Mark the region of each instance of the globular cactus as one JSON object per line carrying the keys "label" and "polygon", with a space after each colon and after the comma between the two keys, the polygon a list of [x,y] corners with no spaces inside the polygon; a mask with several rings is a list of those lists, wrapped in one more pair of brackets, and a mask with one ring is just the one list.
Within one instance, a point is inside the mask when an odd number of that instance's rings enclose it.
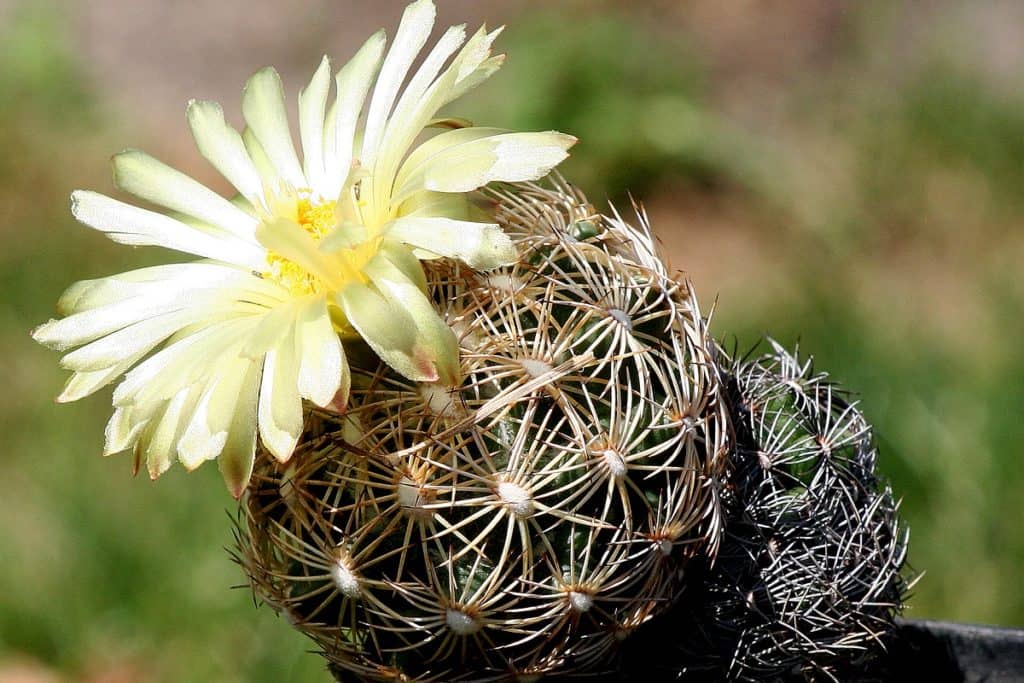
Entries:
{"label": "globular cactus", "polygon": [[710,341],[691,288],[668,277],[641,215],[639,228],[597,213],[578,192],[556,179],[547,186],[519,184],[489,193],[493,214],[522,257],[514,265],[482,273],[453,262],[429,263],[427,289],[460,339],[463,383],[454,390],[409,381],[382,364],[354,370],[350,404],[343,416],[312,411],[296,455],[286,467],[261,456],[243,504],[238,555],[258,596],[317,642],[339,680],[404,681],[530,681],[552,674],[592,674],[610,669],[619,641],[677,599],[688,560],[714,555],[722,524],[717,482],[728,447],[728,419]]}
{"label": "globular cactus", "polygon": [[638,642],[632,661],[648,657],[652,647],[662,654],[658,661],[666,678],[705,681],[882,680],[876,667],[895,630],[895,619],[909,585],[902,575],[908,537],[897,521],[897,503],[876,472],[877,451],[870,426],[847,394],[811,366],[772,341],[772,352],[752,360],[724,357],[721,361],[737,440],[722,497],[727,513],[726,532],[716,561],[704,563],[702,581],[691,575],[685,600]]}

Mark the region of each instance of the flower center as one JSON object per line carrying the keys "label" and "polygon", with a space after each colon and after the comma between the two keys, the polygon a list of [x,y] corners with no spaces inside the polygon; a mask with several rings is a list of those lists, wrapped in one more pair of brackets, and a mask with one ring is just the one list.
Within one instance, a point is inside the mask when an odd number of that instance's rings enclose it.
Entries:
{"label": "flower center", "polygon": [[[298,264],[271,251],[267,253],[268,270],[263,275],[272,278],[288,289],[294,295],[303,295],[317,293],[324,289],[324,284],[319,278]],[[314,204],[309,199],[301,198],[295,201],[295,222],[317,242],[333,230],[338,223],[335,210],[336,202],[330,201]]]}

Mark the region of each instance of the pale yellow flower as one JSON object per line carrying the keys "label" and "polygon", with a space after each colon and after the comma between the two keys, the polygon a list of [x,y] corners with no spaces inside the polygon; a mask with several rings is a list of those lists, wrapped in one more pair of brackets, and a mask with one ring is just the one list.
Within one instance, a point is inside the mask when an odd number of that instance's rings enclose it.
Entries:
{"label": "pale yellow flower", "polygon": [[36,340],[66,353],[61,364],[74,372],[58,401],[81,399],[124,375],[113,394],[114,411],[106,430],[106,454],[132,449],[155,479],[177,459],[190,469],[216,457],[231,493],[240,495],[251,474],[257,435],[278,460],[288,460],[303,429],[303,400],[344,408],[349,388],[349,371],[342,338],[359,336],[386,362],[409,379],[453,384],[459,381],[457,341],[426,295],[421,259],[449,257],[484,270],[515,259],[511,242],[495,224],[471,221],[465,194],[493,181],[536,180],[565,158],[575,138],[556,132],[518,133],[483,127],[435,128],[437,111],[496,72],[503,58],[490,53],[497,32],[479,31],[467,40],[463,26],[449,28],[410,77],[411,65],[428,39],[436,14],[431,0],[419,0],[408,7],[386,57],[384,32],[375,33],[335,76],[336,96],[328,105],[332,69],[326,57],[298,98],[301,162],[293,145],[280,78],[271,67],[257,72],[245,86],[242,109],[247,128],[240,134],[226,122],[221,108],[213,102],[190,102],[187,118],[200,152],[240,193],[231,201],[141,151],[129,150],[114,157],[115,183],[122,189],[167,210],[162,214],[88,191],[75,191],[71,207],[76,219],[124,244],[160,246],[203,257],[195,262],[151,267],[73,285],[57,302],[60,316],[34,330]]}

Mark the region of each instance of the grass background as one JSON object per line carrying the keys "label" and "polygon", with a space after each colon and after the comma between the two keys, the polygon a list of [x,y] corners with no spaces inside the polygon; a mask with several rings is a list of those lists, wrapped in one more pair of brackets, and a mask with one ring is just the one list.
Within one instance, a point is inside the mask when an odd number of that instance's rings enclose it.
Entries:
{"label": "grass background", "polygon": [[[747,347],[766,332],[801,349],[859,396],[883,446],[880,465],[903,500],[903,515],[911,530],[911,564],[924,572],[907,615],[1023,626],[1024,352],[1024,13],[1014,2],[850,3],[798,0],[767,8],[753,2],[533,3],[441,3],[444,19],[509,23],[499,46],[511,56],[507,67],[456,110],[488,125],[569,131],[582,139],[564,172],[592,195],[628,206],[627,192],[643,200],[672,264],[693,277],[718,334]],[[168,255],[114,245],[71,221],[66,198],[76,186],[111,192],[106,159],[124,145],[144,147],[207,182],[218,182],[189,144],[177,86],[220,100],[237,121],[241,83],[264,63],[278,63],[293,94],[325,51],[344,60],[362,34],[334,41],[348,11],[370,27],[395,25],[402,3],[311,3],[278,32],[268,16],[249,29],[163,32],[156,18],[128,15],[138,46],[74,3],[1,2],[0,21],[0,334],[5,384],[0,396],[0,424],[6,437],[0,546],[0,681],[328,681],[306,643],[268,610],[257,610],[228,554],[231,502],[214,467],[186,475],[176,469],[157,482],[130,478],[127,457],[98,458],[109,404],[103,395],[58,408],[50,400],[64,381],[55,355],[31,343],[27,331],[51,316],[56,298],[68,283],[161,261]],[[151,57],[163,40],[202,53],[217,46],[233,59],[184,70]],[[196,2],[190,10],[198,27],[214,6]],[[218,90],[219,77],[236,85]]]}

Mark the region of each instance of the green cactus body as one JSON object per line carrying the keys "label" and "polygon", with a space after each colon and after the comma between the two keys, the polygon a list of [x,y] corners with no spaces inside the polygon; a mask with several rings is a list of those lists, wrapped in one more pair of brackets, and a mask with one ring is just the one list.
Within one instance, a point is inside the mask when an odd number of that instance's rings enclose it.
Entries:
{"label": "green cactus body", "polygon": [[350,405],[343,416],[310,411],[303,440],[287,468],[261,457],[243,505],[238,554],[259,596],[319,644],[339,680],[530,681],[551,674],[607,672],[620,640],[677,599],[682,569],[692,556],[714,556],[722,524],[715,481],[727,456],[729,425],[706,329],[691,289],[668,278],[641,216],[639,229],[615,217],[602,217],[574,190],[556,179],[549,186],[513,185],[489,194],[497,220],[519,248],[519,263],[486,273],[441,260],[429,263],[427,290],[460,339],[463,381],[456,389],[410,382],[380,363],[354,369]]}

